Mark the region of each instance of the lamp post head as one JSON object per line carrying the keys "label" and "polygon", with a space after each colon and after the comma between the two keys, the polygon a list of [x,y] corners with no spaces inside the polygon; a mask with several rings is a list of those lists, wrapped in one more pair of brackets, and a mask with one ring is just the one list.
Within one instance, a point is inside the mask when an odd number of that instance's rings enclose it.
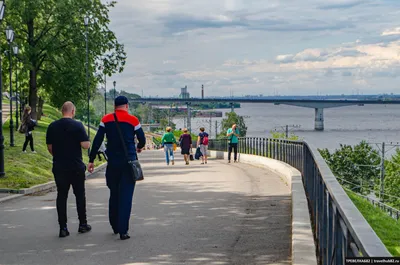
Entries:
{"label": "lamp post head", "polygon": [[116,81],[113,82],[114,88],[116,85]]}
{"label": "lamp post head", "polygon": [[5,5],[4,1],[0,1],[0,21],[2,21],[4,17],[5,9],[6,6]]}
{"label": "lamp post head", "polygon": [[12,47],[14,48],[13,49],[14,55],[18,55],[19,51],[19,47],[16,45]]}
{"label": "lamp post head", "polygon": [[10,27],[12,26],[7,26],[6,31],[6,36],[7,40],[9,43],[13,42],[14,38],[14,32],[12,28]]}
{"label": "lamp post head", "polygon": [[87,26],[89,25],[89,18],[90,17],[86,16],[84,18],[84,25]]}

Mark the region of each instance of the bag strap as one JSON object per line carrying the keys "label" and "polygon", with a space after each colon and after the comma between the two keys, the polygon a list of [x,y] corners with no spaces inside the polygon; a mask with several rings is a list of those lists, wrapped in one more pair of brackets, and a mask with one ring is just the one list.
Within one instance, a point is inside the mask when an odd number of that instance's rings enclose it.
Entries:
{"label": "bag strap", "polygon": [[120,137],[121,145],[122,143],[123,148],[127,161],[130,161],[126,145],[119,123],[116,113],[113,113],[118,133]]}

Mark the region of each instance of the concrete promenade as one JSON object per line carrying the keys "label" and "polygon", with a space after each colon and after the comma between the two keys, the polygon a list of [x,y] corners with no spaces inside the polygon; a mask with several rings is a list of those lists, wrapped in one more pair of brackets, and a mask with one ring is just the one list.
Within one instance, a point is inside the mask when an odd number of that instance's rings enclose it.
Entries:
{"label": "concrete promenade", "polygon": [[144,151],[140,157],[145,173],[145,181],[136,185],[130,231],[131,240],[122,241],[113,234],[108,222],[108,189],[105,184],[104,171],[97,173],[87,181],[87,208],[89,222],[93,228],[91,232],[81,235],[77,233],[78,226],[74,195],[70,192],[68,209],[70,237],[58,239],[58,228],[55,204],[56,193],[52,192],[45,195],[27,196],[0,204],[0,265],[51,264],[87,265],[102,264],[113,265],[182,264],[291,264],[291,205],[289,188],[280,177],[265,169],[242,163],[228,165],[226,161],[212,160],[206,165],[200,165],[200,161],[192,161],[191,166],[185,166],[180,154],[176,154],[177,159],[175,166],[166,166],[163,151]]}

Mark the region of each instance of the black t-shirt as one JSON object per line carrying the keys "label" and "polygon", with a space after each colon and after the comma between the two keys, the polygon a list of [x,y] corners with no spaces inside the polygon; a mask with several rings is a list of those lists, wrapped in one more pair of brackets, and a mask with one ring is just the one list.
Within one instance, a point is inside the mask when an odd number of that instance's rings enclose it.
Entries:
{"label": "black t-shirt", "polygon": [[85,169],[85,165],[82,160],[82,153],[81,142],[89,141],[88,136],[84,127],[82,123],[69,118],[63,118],[50,124],[47,131],[46,138],[46,143],[52,145],[53,157],[53,169],[58,170],[68,170]]}

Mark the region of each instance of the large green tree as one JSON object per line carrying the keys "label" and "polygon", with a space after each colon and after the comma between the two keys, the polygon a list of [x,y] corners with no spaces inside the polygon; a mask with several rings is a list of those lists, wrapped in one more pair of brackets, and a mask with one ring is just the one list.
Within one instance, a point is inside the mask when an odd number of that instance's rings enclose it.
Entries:
{"label": "large green tree", "polygon": [[385,169],[384,190],[384,194],[387,196],[384,196],[384,201],[400,209],[400,150],[397,149],[395,154],[389,160],[385,161]]}
{"label": "large green tree", "polygon": [[333,173],[342,185],[356,192],[367,194],[371,193],[373,191],[374,187],[379,181],[379,175],[380,171],[379,167],[381,159],[377,150],[373,149],[374,148],[363,140],[361,143],[353,147],[349,145],[340,145],[339,149],[332,153],[327,149],[320,150],[321,154],[326,161]]}
{"label": "large green tree", "polygon": [[[88,26],[89,64],[90,91],[94,92],[98,82],[102,81],[102,75],[96,75],[96,63],[100,60],[103,66],[102,72],[107,75],[123,70],[126,56],[123,45],[119,43],[116,36],[109,28],[109,10],[115,5],[115,1],[104,3],[99,0],[7,0],[7,10],[5,21],[1,25],[3,31],[8,24],[14,29],[16,36],[15,43],[21,48],[19,58],[22,62],[25,70],[29,73],[29,104],[32,108],[32,115],[36,117],[39,93],[42,89],[53,104],[59,105],[66,100],[71,100],[76,103],[83,102],[87,99],[86,73],[86,50],[84,16],[90,16],[90,22]],[[3,38],[3,46],[6,45]]]}

